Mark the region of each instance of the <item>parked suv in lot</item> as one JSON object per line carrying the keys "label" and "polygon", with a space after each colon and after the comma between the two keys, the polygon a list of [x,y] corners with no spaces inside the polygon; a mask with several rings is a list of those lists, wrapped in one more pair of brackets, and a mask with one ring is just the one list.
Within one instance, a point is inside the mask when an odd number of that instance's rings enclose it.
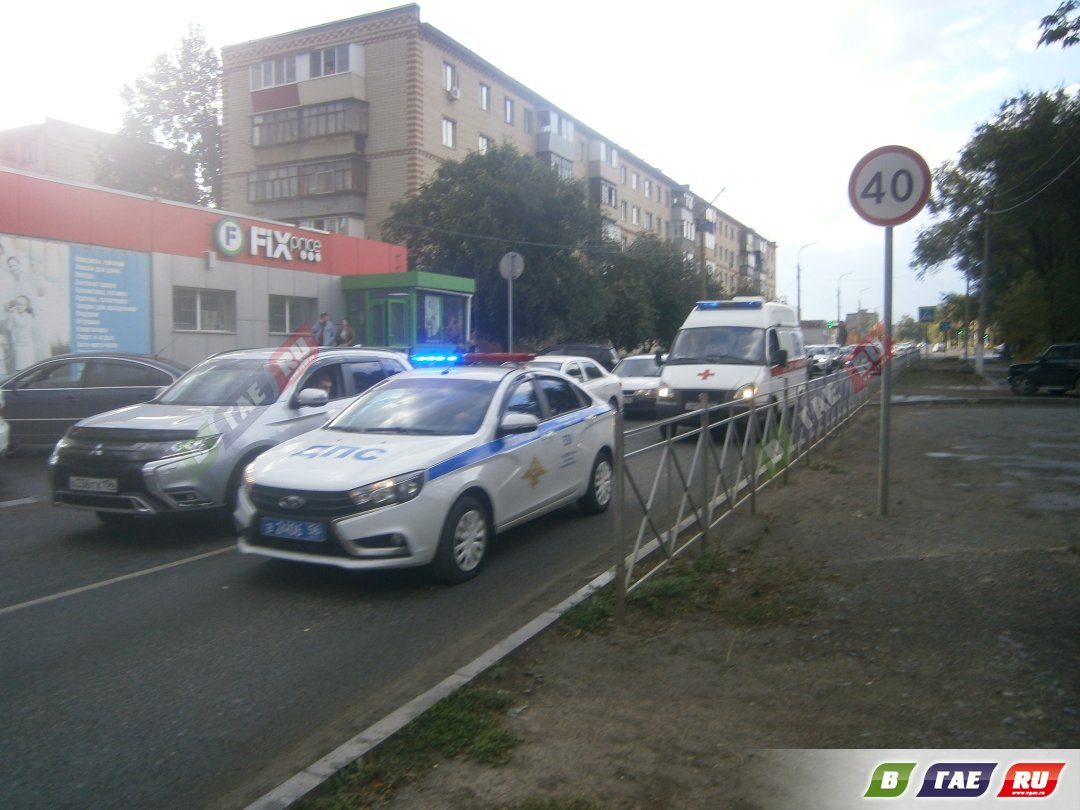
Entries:
{"label": "parked suv in lot", "polygon": [[1050,344],[1034,361],[1014,363],[1009,366],[1008,380],[1012,393],[1020,395],[1033,395],[1041,388],[1064,390],[1075,388],[1080,392],[1080,343]]}
{"label": "parked suv in lot", "polygon": [[311,348],[299,345],[290,348],[237,350],[216,355],[197,365],[152,401],[104,413],[77,422],[58,442],[48,462],[54,502],[60,505],[95,511],[104,522],[127,518],[233,507],[243,468],[260,453],[296,435],[320,426],[355,396],[382,379],[411,368],[408,359],[394,352],[354,348]]}

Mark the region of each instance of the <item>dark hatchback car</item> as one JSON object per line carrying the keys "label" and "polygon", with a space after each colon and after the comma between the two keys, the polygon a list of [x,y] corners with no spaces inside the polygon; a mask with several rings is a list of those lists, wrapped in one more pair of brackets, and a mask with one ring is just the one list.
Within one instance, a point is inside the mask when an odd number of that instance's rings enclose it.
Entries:
{"label": "dark hatchback car", "polygon": [[1033,361],[1010,364],[1008,374],[1008,382],[1013,393],[1020,395],[1033,395],[1041,388],[1061,390],[1075,389],[1080,393],[1080,343],[1051,344]]}
{"label": "dark hatchback car", "polygon": [[75,422],[92,415],[153,399],[163,388],[172,384],[188,368],[175,362],[147,355],[115,353],[77,353],[50,357],[16,373],[0,383],[5,407],[4,415],[10,426],[11,446],[53,445]]}

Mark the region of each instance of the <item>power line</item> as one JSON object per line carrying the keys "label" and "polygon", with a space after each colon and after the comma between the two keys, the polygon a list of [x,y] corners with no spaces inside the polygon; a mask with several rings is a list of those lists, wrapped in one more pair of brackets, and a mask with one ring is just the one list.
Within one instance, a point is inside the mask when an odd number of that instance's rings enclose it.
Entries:
{"label": "power line", "polygon": [[995,215],[1011,212],[1029,203],[1039,196],[1065,175],[1077,162],[1080,162],[1080,155],[1078,155],[1053,178],[1047,182],[1044,186],[1036,191],[1027,198],[1016,204],[1007,208],[996,210],[989,210],[988,214]]}

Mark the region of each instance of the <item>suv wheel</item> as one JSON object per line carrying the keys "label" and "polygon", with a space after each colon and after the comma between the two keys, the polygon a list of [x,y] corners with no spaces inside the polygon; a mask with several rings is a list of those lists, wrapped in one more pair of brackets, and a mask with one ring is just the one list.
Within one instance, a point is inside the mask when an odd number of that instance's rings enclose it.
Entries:
{"label": "suv wheel", "polygon": [[1037,391],[1037,387],[1031,379],[1026,374],[1019,374],[1009,380],[1012,392],[1019,395],[1028,396],[1034,395]]}

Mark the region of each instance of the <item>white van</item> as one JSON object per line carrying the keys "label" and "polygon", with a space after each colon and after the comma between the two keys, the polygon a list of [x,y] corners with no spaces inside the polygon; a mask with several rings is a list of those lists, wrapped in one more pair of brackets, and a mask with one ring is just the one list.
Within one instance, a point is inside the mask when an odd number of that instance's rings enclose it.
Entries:
{"label": "white van", "polygon": [[710,405],[731,403],[748,405],[755,400],[759,404],[782,402],[786,386],[790,397],[803,390],[809,377],[801,328],[794,308],[759,297],[736,297],[730,300],[698,302],[677,334],[663,366],[657,400],[657,418],[668,418],[700,408],[699,395],[706,393]]}

